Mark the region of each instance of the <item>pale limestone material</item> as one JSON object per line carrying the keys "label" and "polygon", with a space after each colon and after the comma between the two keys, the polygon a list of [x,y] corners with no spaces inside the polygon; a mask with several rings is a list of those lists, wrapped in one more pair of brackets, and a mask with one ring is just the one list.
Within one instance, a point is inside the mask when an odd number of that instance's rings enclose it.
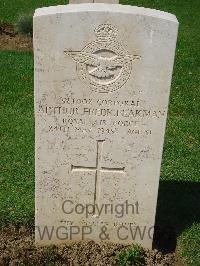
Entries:
{"label": "pale limestone material", "polygon": [[69,0],[69,4],[76,4],[89,3],[94,3],[93,0]]}
{"label": "pale limestone material", "polygon": [[[36,243],[41,245],[62,243],[71,239],[78,240],[82,239],[81,231],[89,233],[83,239],[104,240],[105,236],[100,233],[105,229],[110,241],[120,243],[140,243],[145,247],[151,248],[154,222],[155,218],[158,187],[168,103],[177,35],[178,23],[174,15],[160,11],[136,7],[104,4],[76,4],[70,5],[37,9],[34,16],[34,44],[35,78],[36,174]],[[81,214],[76,213],[66,214],[75,204],[95,204],[104,209],[99,216],[97,207],[95,213],[86,216],[85,212]],[[53,233],[50,241],[45,233],[43,241],[38,232],[38,227],[42,233],[44,225]],[[127,212],[121,217],[119,204],[126,203]],[[138,230],[134,236],[137,225],[145,236],[140,237]],[[113,214],[111,207],[107,205],[107,215],[105,204],[113,205]],[[83,211],[79,205],[77,211]],[[76,234],[70,235],[70,230]],[[80,227],[80,233],[76,226]]]}

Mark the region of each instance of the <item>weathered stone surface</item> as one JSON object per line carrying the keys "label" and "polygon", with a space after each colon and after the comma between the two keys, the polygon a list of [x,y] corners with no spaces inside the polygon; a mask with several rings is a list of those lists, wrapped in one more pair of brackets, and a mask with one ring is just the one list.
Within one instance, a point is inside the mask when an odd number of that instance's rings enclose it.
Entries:
{"label": "weathered stone surface", "polygon": [[93,0],[69,0],[69,4],[75,4],[88,3],[94,3]]}
{"label": "weathered stone surface", "polygon": [[[178,25],[175,16],[164,12],[136,7],[104,4],[83,4],[44,8],[36,10],[34,17],[35,94],[36,142],[36,243],[41,244],[61,243],[67,240],[93,239],[124,243],[139,242],[145,247],[151,247],[155,214],[166,119]],[[45,225],[52,234],[49,238],[46,232],[42,238],[38,231],[43,232]],[[96,206],[94,213],[87,214],[86,211],[92,212],[92,205]],[[139,229],[144,236],[140,237]]]}

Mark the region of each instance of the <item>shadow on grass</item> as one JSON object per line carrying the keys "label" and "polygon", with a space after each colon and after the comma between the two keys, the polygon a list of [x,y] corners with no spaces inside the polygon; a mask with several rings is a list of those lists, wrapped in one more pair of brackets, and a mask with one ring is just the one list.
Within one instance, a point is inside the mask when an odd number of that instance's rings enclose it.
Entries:
{"label": "shadow on grass", "polygon": [[200,222],[200,183],[194,182],[160,181],[158,197],[157,209],[153,247],[163,252],[171,252],[175,251],[176,246],[177,238],[181,233],[185,229],[192,225],[195,222]]}

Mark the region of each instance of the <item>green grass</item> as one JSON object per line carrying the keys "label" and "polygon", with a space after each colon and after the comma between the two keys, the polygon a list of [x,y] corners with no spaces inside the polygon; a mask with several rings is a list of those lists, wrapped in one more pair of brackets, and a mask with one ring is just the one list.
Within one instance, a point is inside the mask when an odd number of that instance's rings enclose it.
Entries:
{"label": "green grass", "polygon": [[0,97],[0,115],[1,119],[0,128],[0,152],[1,156],[0,161],[0,189],[0,224],[14,223],[30,223],[34,216],[34,129],[33,106],[33,62],[32,53],[28,52],[12,52],[0,51],[0,82],[1,86]]}
{"label": "green grass", "polygon": [[194,225],[188,227],[181,235],[179,239],[179,244],[182,249],[182,254],[183,258],[187,261],[187,265],[191,265],[198,266],[200,265],[200,225],[196,223],[192,224]]}
{"label": "green grass", "polygon": [[[179,250],[189,265],[200,265],[200,177],[198,161],[200,157],[199,146],[199,122],[200,110],[199,106],[200,98],[199,86],[200,82],[199,71],[200,62],[199,47],[199,30],[200,26],[199,7],[199,0],[190,1],[186,0],[156,0],[152,1],[143,0],[139,1],[123,0],[123,4],[130,4],[164,10],[175,14],[180,22],[179,35],[176,53],[176,59],[170,100],[170,104],[161,174],[156,223],[163,226],[173,226],[176,232]],[[34,217],[34,130],[33,107],[33,61],[32,54],[28,52],[18,52],[0,51],[0,110],[1,120],[0,131],[1,153],[0,165],[1,169],[0,176],[0,213],[1,225],[13,223],[17,224],[21,223],[32,224]],[[14,22],[18,14],[28,12],[39,6],[65,3],[65,1],[26,1],[12,0],[8,1],[2,0],[0,4],[0,20]],[[166,246],[165,238],[162,245]]]}
{"label": "green grass", "polygon": [[125,266],[130,265],[139,266],[143,264],[143,256],[142,247],[136,244],[137,245],[132,245],[131,247],[127,248],[121,250],[118,255],[119,265],[121,266]]}
{"label": "green grass", "polygon": [[36,8],[48,6],[57,5],[63,5],[67,4],[67,1],[63,0],[1,0],[0,3],[0,22],[15,22],[20,14],[21,15],[28,13],[34,13],[34,11]]}

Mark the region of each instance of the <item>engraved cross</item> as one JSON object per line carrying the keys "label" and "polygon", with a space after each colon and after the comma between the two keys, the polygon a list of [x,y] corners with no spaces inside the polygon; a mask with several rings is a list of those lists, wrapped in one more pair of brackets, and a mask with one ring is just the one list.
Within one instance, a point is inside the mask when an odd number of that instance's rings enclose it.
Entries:
{"label": "engraved cross", "polygon": [[77,166],[71,165],[71,167],[72,172],[74,172],[91,171],[95,172],[95,180],[94,199],[94,207],[97,202],[97,205],[99,201],[100,187],[100,183],[101,173],[106,172],[115,172],[124,174],[125,173],[124,168],[125,170],[125,167],[117,168],[111,168],[103,167],[101,166],[102,154],[104,140],[98,140],[97,143],[96,163],[96,166],[94,167]]}

